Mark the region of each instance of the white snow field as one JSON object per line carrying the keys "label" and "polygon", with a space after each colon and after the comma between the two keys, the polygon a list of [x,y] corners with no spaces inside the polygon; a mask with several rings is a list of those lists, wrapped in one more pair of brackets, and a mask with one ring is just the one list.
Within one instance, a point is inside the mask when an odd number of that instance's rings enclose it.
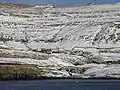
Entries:
{"label": "white snow field", "polygon": [[40,68],[47,72],[45,76],[52,77],[70,77],[91,78],[104,77],[108,78],[110,77],[115,78],[120,78],[120,4],[108,4],[104,5],[95,5],[75,7],[47,7],[37,6],[26,8],[17,9],[17,8],[12,9],[3,7],[4,8],[0,8],[0,63],[11,63],[15,62],[29,64],[36,64]]}

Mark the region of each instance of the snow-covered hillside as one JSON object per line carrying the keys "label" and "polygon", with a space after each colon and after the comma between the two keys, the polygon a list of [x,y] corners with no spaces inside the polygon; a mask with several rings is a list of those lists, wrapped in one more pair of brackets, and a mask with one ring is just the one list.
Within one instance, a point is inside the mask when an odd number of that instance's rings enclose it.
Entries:
{"label": "snow-covered hillside", "polygon": [[105,5],[95,5],[76,7],[41,7],[37,6],[33,7],[19,9],[17,8],[11,8],[11,9],[3,7],[4,8],[0,8],[0,62],[17,62],[30,64],[34,64],[38,65],[38,68],[42,68],[46,73],[45,77],[46,76],[61,77],[68,77],[66,76],[77,77],[87,78],[96,77],[120,77],[120,20],[120,4],[107,4]]}

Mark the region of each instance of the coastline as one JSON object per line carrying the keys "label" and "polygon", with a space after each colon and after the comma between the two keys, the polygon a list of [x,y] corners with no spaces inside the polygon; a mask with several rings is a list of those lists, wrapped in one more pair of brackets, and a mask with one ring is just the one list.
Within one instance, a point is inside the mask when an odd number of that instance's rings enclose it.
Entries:
{"label": "coastline", "polygon": [[109,81],[113,80],[118,81],[120,80],[120,78],[105,78],[99,77],[101,78],[79,78],[65,77],[67,78],[63,77],[48,77],[42,76],[38,78],[10,78],[4,79],[0,79],[0,81],[30,81],[43,80],[88,80],[92,81],[92,80],[96,81],[97,80],[102,81],[100,80],[108,81],[109,79]]}

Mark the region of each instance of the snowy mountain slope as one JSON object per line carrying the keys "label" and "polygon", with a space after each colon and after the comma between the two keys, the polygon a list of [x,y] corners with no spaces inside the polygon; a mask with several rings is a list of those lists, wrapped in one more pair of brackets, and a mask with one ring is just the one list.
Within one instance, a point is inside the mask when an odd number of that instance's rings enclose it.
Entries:
{"label": "snowy mountain slope", "polygon": [[[76,7],[33,7],[18,9],[19,8],[10,9],[6,7],[0,8],[0,58],[1,56],[0,62],[17,62],[31,64],[37,64],[38,68],[42,68],[43,70],[47,71],[48,76],[54,76],[52,77],[63,76],[80,77],[84,78],[89,77],[113,77],[118,75],[119,78],[120,50],[120,5],[118,4],[108,4],[104,5],[95,5]],[[110,72],[111,73],[107,73],[107,71]]]}

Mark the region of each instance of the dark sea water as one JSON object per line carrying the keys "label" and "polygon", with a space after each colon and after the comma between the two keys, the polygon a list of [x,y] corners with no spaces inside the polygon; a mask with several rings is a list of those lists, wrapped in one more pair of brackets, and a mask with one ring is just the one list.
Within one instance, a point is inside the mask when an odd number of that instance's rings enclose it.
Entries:
{"label": "dark sea water", "polygon": [[120,90],[120,80],[40,80],[36,81],[1,81],[0,84],[0,90]]}

